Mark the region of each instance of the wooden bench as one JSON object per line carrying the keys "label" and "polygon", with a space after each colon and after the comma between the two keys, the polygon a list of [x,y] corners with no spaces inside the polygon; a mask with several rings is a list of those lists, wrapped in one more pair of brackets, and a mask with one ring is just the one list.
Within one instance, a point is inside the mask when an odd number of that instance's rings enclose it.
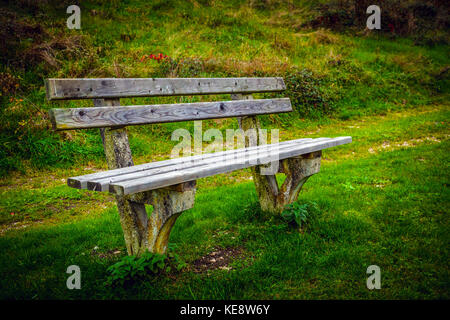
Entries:
{"label": "wooden bench", "polygon": [[[196,187],[195,181],[200,178],[250,167],[262,210],[280,213],[286,205],[296,200],[302,186],[309,177],[320,171],[321,149],[352,142],[350,137],[301,139],[271,144],[262,144],[260,137],[261,130],[257,115],[290,112],[292,108],[289,98],[269,99],[253,99],[251,94],[257,92],[279,92],[285,90],[283,78],[198,78],[124,79],[108,78],[104,79],[46,79],[47,99],[52,100],[93,99],[94,107],[51,109],[50,115],[54,130],[99,128],[109,170],[68,179],[68,185],[75,188],[109,192],[115,195],[128,253],[139,255],[146,251],[162,253],[166,251],[170,232],[178,216],[184,211],[193,207]],[[237,117],[241,129],[248,135],[245,148],[178,158],[134,166],[125,126],[156,123]],[[231,94],[231,101],[130,106],[120,106],[120,98],[133,97],[195,95],[208,95],[213,94]],[[286,173],[286,181],[279,187],[274,172],[269,174],[262,172],[270,163],[280,164],[278,172]],[[153,205],[153,212],[148,216],[145,204]]]}

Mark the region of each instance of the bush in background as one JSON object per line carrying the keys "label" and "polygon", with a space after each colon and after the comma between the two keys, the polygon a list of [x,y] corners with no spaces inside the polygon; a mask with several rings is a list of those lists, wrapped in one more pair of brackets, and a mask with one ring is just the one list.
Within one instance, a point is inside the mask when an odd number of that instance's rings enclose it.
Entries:
{"label": "bush in background", "polygon": [[449,43],[449,38],[446,31],[450,27],[449,10],[448,1],[430,0],[380,0],[375,3],[370,0],[331,0],[329,1],[322,1],[315,5],[316,17],[306,24],[314,28],[321,27],[325,27],[338,30],[353,26],[362,29],[366,28],[366,23],[368,15],[366,11],[369,6],[375,4],[381,8],[381,18],[382,30],[396,35],[409,36],[415,38],[416,42],[422,44]]}

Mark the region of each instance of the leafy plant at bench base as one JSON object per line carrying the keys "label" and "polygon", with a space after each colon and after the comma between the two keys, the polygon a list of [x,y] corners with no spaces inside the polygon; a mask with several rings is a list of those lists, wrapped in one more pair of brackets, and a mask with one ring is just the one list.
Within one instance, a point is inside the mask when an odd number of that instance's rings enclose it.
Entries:
{"label": "leafy plant at bench base", "polygon": [[310,223],[314,215],[318,213],[319,211],[318,205],[314,202],[309,202],[301,204],[295,201],[294,203],[287,205],[284,210],[281,214],[282,218],[290,224],[296,225],[301,233],[306,226],[306,225]]}
{"label": "leafy plant at bench base", "polygon": [[179,271],[186,266],[186,263],[180,259],[178,255],[176,254],[169,248],[169,252],[167,255],[163,254],[153,253],[147,251],[139,257],[135,256],[125,256],[118,262],[108,268],[107,271],[109,274],[104,285],[121,287],[126,286],[130,286],[137,282],[144,280],[150,276],[158,274],[164,271],[168,273],[172,270],[172,267]]}

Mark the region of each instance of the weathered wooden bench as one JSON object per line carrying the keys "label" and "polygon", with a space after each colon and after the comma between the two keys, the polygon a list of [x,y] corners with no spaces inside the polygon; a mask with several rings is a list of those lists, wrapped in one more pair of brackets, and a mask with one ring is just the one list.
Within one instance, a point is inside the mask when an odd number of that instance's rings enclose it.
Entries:
{"label": "weathered wooden bench", "polygon": [[[262,209],[279,214],[286,205],[296,200],[302,186],[308,178],[320,170],[321,150],[331,147],[352,142],[350,137],[302,139],[270,144],[261,144],[260,135],[261,130],[257,115],[287,112],[293,111],[289,98],[269,99],[253,99],[251,94],[258,92],[279,92],[285,90],[283,78],[196,78],[124,79],[108,78],[104,79],[46,79],[47,99],[52,100],[93,99],[95,107],[83,108],[60,108],[49,111],[54,130],[100,128],[104,149],[109,170],[68,179],[68,186],[76,188],[109,192],[115,194],[128,254],[141,254],[147,250],[162,253],[166,251],[170,232],[178,216],[184,211],[193,208],[197,179],[250,167]],[[178,158],[134,166],[125,126],[169,122],[224,118],[237,116],[240,128],[248,135],[245,148]],[[213,94],[231,94],[232,101],[130,106],[120,106],[120,98],[133,97],[195,95],[208,95]],[[274,171],[270,174],[262,172],[271,163],[280,164],[278,171],[287,175],[281,187],[277,183]],[[153,212],[148,216],[145,204],[153,205]]]}

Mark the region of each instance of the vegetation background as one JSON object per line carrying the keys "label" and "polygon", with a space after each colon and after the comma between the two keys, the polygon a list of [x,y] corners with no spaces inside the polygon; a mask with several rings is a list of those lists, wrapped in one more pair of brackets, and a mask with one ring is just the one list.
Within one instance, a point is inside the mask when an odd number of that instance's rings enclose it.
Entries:
{"label": "vegetation background", "polygon": [[[449,7],[447,1],[408,0],[350,1],[213,0],[95,1],[18,0],[0,2],[0,271],[0,297],[36,299],[57,298],[179,298],[210,299],[281,298],[449,298],[449,126]],[[265,128],[280,128],[282,140],[304,137],[352,135],[354,143],[324,152],[322,172],[309,180],[302,192],[298,207],[307,212],[309,219],[300,234],[280,217],[269,217],[259,210],[248,170],[201,179],[195,208],[180,216],[172,235],[173,257],[185,260],[185,267],[129,280],[126,286],[103,285],[108,278],[107,268],[126,255],[113,197],[67,188],[65,178],[106,169],[99,130],[52,132],[46,111],[55,107],[91,106],[91,101],[52,102],[45,101],[44,78],[121,77],[237,77],[282,76],[289,90],[279,96],[289,96],[296,112],[260,117]],[[167,158],[176,142],[169,139],[172,131],[180,126],[193,131],[193,122],[130,127],[130,144],[137,164]],[[224,96],[123,99],[122,104],[189,102],[228,98]],[[83,272],[83,290],[67,291],[65,270],[69,264],[79,264]],[[366,268],[375,263],[382,269],[382,290],[370,291],[365,287]],[[366,30],[366,8],[373,3],[381,7],[382,30]],[[77,3],[81,9],[81,30],[68,30],[66,7]],[[236,119],[203,121],[203,128],[237,128]],[[225,262],[215,263],[217,257]]]}

